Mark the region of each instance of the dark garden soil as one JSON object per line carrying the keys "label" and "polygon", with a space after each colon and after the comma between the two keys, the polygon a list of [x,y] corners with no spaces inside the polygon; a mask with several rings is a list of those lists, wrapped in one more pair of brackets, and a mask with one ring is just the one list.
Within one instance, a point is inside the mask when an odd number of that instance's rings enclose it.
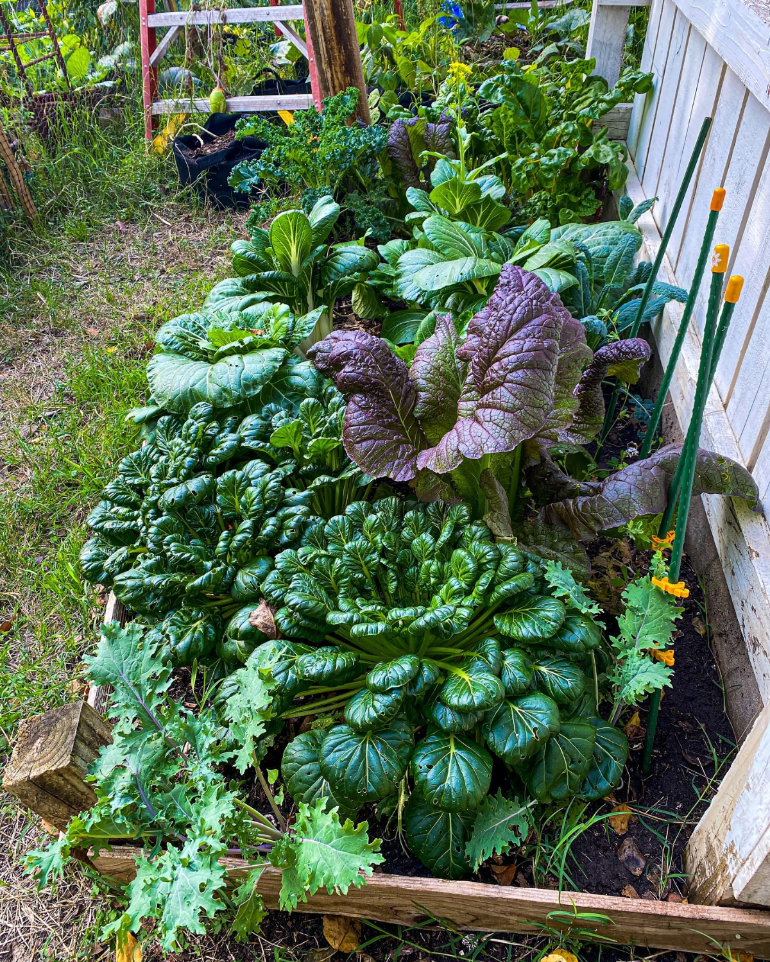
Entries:
{"label": "dark garden soil", "polygon": [[[710,651],[704,598],[696,575],[685,558],[681,574],[690,591],[675,639],[675,672],[672,689],[667,690],[662,702],[651,772],[646,777],[641,770],[647,708],[621,718],[630,742],[630,756],[622,783],[606,801],[588,804],[573,802],[568,829],[580,823],[585,826],[567,852],[554,857],[553,848],[563,831],[563,812],[557,812],[541,834],[539,854],[534,836],[515,855],[488,861],[473,880],[485,883],[570,890],[648,900],[686,901],[682,851],[725,770],[735,739],[726,713],[718,669]],[[487,942],[483,936],[453,934],[447,929],[409,928],[374,923],[363,926],[358,959],[428,958],[467,956],[482,959],[517,959],[531,954],[544,944],[542,938],[502,937]],[[636,550],[631,542],[603,540],[591,545],[591,591],[607,613],[607,630],[613,635],[623,587],[638,573],[647,570],[650,553]],[[312,962],[325,962],[333,953],[324,937],[321,917],[273,912],[266,919],[260,936],[268,942],[311,955]],[[368,820],[370,836],[381,837],[385,861],[375,872],[429,878],[431,873],[408,853],[399,841],[395,816],[379,817],[374,805],[366,805],[358,817]],[[611,433],[601,460],[616,468],[618,460],[632,461],[641,423],[632,416],[623,418]],[[265,768],[279,768],[285,744],[309,725],[310,719],[292,719],[264,759]],[[581,961],[613,962],[634,957],[626,950],[585,946],[581,948]],[[254,949],[228,942],[221,955],[206,955],[213,959],[252,960]],[[347,312],[335,318],[335,327],[362,328],[369,325]],[[249,802],[267,813],[270,809],[259,785],[252,785]],[[493,773],[493,780],[515,792],[502,765]],[[626,805],[627,825],[619,824],[612,810]],[[670,962],[685,962],[683,953],[656,956]],[[282,806],[287,815],[291,810],[290,798]],[[181,952],[174,960],[193,959]],[[144,959],[161,959],[150,951]]]}
{"label": "dark garden soil", "polygon": [[196,158],[216,153],[223,150],[231,144],[235,142],[235,130],[230,130],[225,133],[216,137],[193,150],[188,151],[191,157]]}

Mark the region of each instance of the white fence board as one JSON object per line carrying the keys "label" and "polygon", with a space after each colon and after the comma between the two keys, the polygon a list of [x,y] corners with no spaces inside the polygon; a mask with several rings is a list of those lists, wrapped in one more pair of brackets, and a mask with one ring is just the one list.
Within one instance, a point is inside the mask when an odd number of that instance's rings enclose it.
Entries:
{"label": "white fence board", "polygon": [[656,119],[658,105],[664,84],[664,78],[669,48],[673,31],[676,12],[676,7],[671,0],[663,0],[662,6],[652,59],[648,69],[653,73],[653,88],[646,96],[643,106],[637,100],[635,110],[642,108],[644,113],[640,121],[636,147],[633,153],[634,160],[641,179],[643,180],[645,162],[647,157],[650,140]]}
{"label": "white fence board", "polygon": [[[643,71],[650,71],[660,25],[661,15],[665,0],[654,0],[649,15],[648,26],[640,66]],[[627,142],[632,155],[636,155],[642,122],[648,111],[652,98],[652,94],[637,94],[628,133],[628,138]]]}

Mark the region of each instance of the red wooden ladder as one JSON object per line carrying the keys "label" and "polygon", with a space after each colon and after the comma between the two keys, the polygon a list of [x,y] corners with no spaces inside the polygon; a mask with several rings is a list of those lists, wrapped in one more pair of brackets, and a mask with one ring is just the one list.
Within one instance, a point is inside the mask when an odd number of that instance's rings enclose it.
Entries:
{"label": "red wooden ladder", "polygon": [[[282,5],[276,0],[270,0],[270,6],[199,11],[174,11],[157,13],[155,0],[139,0],[142,77],[145,120],[145,137],[152,139],[155,119],[158,115],[174,113],[210,112],[208,98],[180,98],[157,101],[157,65],[172,45],[184,32],[185,26],[219,24],[272,22],[277,32],[287,37],[308,60],[312,94],[298,94],[233,97],[227,99],[228,112],[246,112],[307,109],[313,103],[320,108],[320,98],[317,71],[309,36],[306,31],[307,41],[303,40],[289,25],[291,21],[304,20],[304,3]],[[157,28],[168,28],[165,34],[158,42],[156,34]]]}

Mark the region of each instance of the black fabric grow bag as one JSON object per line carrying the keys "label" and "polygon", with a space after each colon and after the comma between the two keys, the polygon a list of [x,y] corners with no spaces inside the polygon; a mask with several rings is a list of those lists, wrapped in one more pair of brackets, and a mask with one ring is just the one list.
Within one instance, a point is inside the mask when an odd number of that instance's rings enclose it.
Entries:
{"label": "black fabric grow bag", "polygon": [[234,190],[228,183],[228,179],[235,166],[244,160],[257,159],[267,145],[253,136],[233,141],[222,149],[209,153],[195,155],[196,149],[233,130],[239,115],[218,113],[211,115],[198,135],[185,135],[175,138],[172,143],[172,148],[182,186],[193,185],[197,192],[218,207],[236,207],[244,209],[249,206],[249,194]]}

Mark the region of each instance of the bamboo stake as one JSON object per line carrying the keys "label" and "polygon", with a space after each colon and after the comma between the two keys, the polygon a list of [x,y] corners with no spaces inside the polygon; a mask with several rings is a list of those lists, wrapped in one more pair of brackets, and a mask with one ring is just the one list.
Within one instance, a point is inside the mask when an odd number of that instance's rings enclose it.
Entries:
{"label": "bamboo stake", "polygon": [[681,353],[682,348],[693,312],[705,269],[708,256],[725,196],[725,189],[720,187],[713,192],[709,215],[701,249],[695,272],[675,340],[656,399],[656,403],[647,426],[639,457],[643,459],[649,456],[673,375]]}
{"label": "bamboo stake", "polygon": [[[720,350],[742,287],[742,278],[731,279],[717,330],[717,322],[724,278],[729,257],[729,246],[721,244],[716,246],[712,263],[712,277],[693,410],[685,442],[671,487],[661,527],[662,537],[668,528],[681,487],[681,492],[668,578],[672,584],[678,582],[682,559],[704,413],[714,371],[715,348],[721,332]],[[651,696],[646,732],[642,767],[645,774],[649,772],[654,744],[662,692],[657,689]]]}
{"label": "bamboo stake", "polygon": [[30,220],[36,220],[37,212],[12,149],[3,129],[0,123],[0,158],[6,165],[11,183],[15,190],[22,208]]}
{"label": "bamboo stake", "polygon": [[[661,242],[629,333],[630,338],[636,337],[641,326],[645,310],[677,220],[701,153],[709,132],[712,121],[712,117],[706,117],[703,122],[664,231],[662,235]],[[597,454],[604,443],[613,423],[620,388],[616,382],[607,408],[604,421],[598,443]]]}

